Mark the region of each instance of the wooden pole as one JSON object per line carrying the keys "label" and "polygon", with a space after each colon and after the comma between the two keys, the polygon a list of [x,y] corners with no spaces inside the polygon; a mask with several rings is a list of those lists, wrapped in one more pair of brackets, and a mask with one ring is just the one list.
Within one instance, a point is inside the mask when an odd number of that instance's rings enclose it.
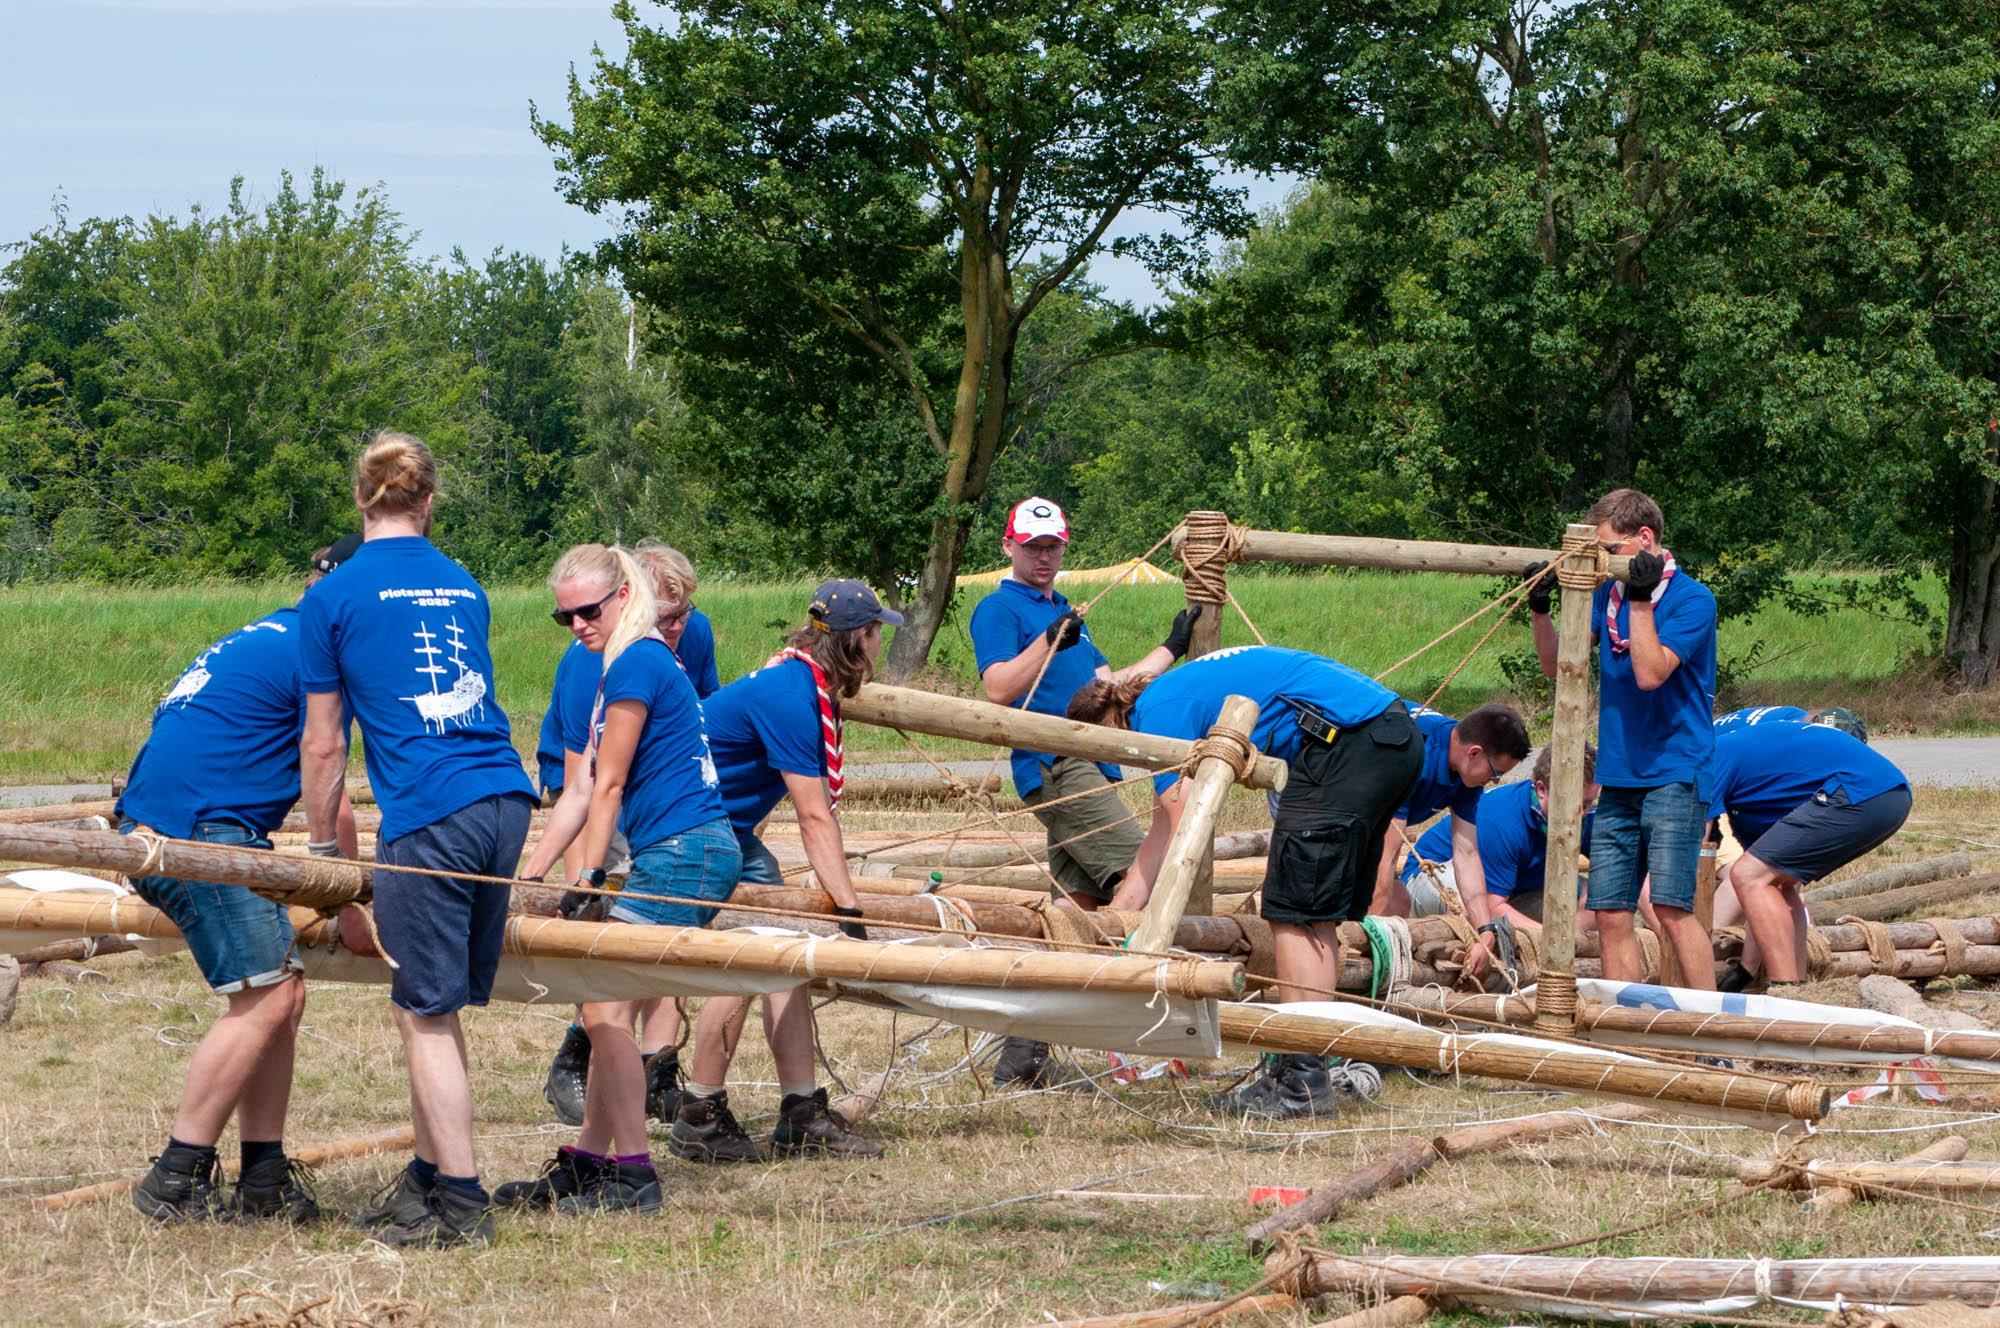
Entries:
{"label": "wooden pole", "polygon": [[1670,1065],[1633,1059],[1607,1059],[1564,1044],[1534,1040],[1533,1045],[1520,1045],[1475,1035],[1464,1036],[1419,1027],[1387,1026],[1325,1013],[1299,1014],[1291,1008],[1225,1003],[1217,1006],[1223,1042],[1264,1050],[1326,1055],[1454,1073],[1473,1074],[1627,1100],[1664,1109],[1695,1108],[1779,1121],[1820,1119],[1827,1109],[1828,1091],[1814,1080],[1749,1076],[1707,1067]]}
{"label": "wooden pole", "polygon": [[[913,689],[870,683],[841,704],[844,718],[858,722],[1005,747],[1016,747],[1153,770],[1166,770],[1184,765],[1193,750],[1192,742],[1088,724],[970,699],[948,697]],[[1258,754],[1244,782],[1248,788],[1281,789],[1285,781],[1286,763]]]}
{"label": "wooden pole", "polygon": [[1227,603],[1223,535],[1229,528],[1228,517],[1222,512],[1198,511],[1189,513],[1173,546],[1183,562],[1183,583],[1188,607],[1202,607],[1201,617],[1194,623],[1186,658],[1193,659],[1213,652],[1221,647],[1222,623]]}
{"label": "wooden pole", "polygon": [[138,947],[124,936],[104,935],[75,938],[59,941],[14,954],[13,958],[24,967],[39,964],[66,961],[78,962],[87,961],[99,956],[133,951]]}
{"label": "wooden pole", "polygon": [[[1547,855],[1544,880],[1540,991],[1536,1025],[1555,1033],[1569,1028],[1575,999],[1575,927],[1578,904],[1576,863],[1580,844],[1585,745],[1590,733],[1591,590],[1582,584],[1561,586],[1552,745],[1553,759],[1549,791]],[[1568,555],[1564,573],[1595,576],[1595,553]],[[1596,547],[1595,527],[1576,522],[1566,528],[1565,542],[1588,540],[1593,551]],[[1517,562],[1509,569],[1517,575],[1524,564]]]}
{"label": "wooden pole", "polygon": [[[1969,1142],[1961,1136],[1947,1136],[1898,1160],[1905,1165],[1917,1165],[1929,1162],[1955,1162],[1963,1160],[1969,1151]],[[1839,1185],[1830,1185],[1824,1188],[1816,1188],[1804,1206],[1807,1211],[1817,1216],[1825,1216],[1842,1210],[1864,1197],[1862,1190]]]}
{"label": "wooden pole", "polygon": [[[296,1160],[309,1166],[323,1166],[335,1161],[413,1147],[414,1135],[412,1127],[405,1126],[388,1132],[302,1148],[292,1155]],[[45,1212],[59,1211],[128,1193],[144,1179],[143,1173],[124,1179],[109,1181],[30,1199],[30,1207]]]}
{"label": "wooden pole", "polygon": [[1041,1328],[1192,1328],[1246,1315],[1267,1315],[1294,1307],[1298,1303],[1294,1296],[1284,1293],[1267,1293],[1235,1299],[1219,1300],[1118,1314],[1060,1321],[1045,1321]]}
{"label": "wooden pole", "polygon": [[1899,1191],[1958,1196],[1981,1196],[2000,1191],[2000,1163],[1935,1161],[1914,1163],[1816,1159],[1800,1165],[1771,1161],[1747,1161],[1739,1165],[1738,1179],[1745,1184],[1785,1189],[1841,1188],[1859,1191],[1865,1197],[1883,1197]]}
{"label": "wooden pole", "polygon": [[29,824],[84,821],[93,816],[110,817],[115,813],[116,805],[114,799],[79,803],[41,804],[23,807],[0,809],[0,824]]}
{"label": "wooden pole", "polygon": [[1915,884],[1876,893],[1848,897],[1834,903],[1809,903],[1809,909],[1818,910],[1822,917],[1830,914],[1870,921],[1880,921],[2000,889],[2000,873],[1986,873]]}
{"label": "wooden pole", "polygon": [[[1226,754],[1205,755],[1187,777],[1181,815],[1168,842],[1141,924],[1131,935],[1131,949],[1159,951],[1171,943],[1213,836],[1214,824],[1235,779],[1235,770]],[[1260,711],[1256,702],[1246,697],[1231,695],[1224,699],[1216,722],[1208,732],[1211,740],[1233,735],[1245,751],[1255,752],[1249,743]]]}
{"label": "wooden pole", "polygon": [[[1553,561],[1560,556],[1557,551],[1516,547],[1253,530],[1239,527],[1233,529],[1237,544],[1234,561],[1365,567],[1389,570],[1441,572],[1519,577],[1522,568],[1532,561]],[[1611,574],[1622,580],[1628,560],[1623,556],[1610,559]]]}
{"label": "wooden pole", "polygon": [[1252,1256],[1262,1254],[1279,1232],[1333,1220],[1348,1206],[1410,1181],[1436,1162],[1596,1131],[1603,1122],[1628,1122],[1649,1119],[1659,1114],[1649,1108],[1625,1102],[1588,1109],[1566,1109],[1504,1122],[1466,1126],[1434,1137],[1402,1143],[1365,1167],[1313,1191],[1301,1202],[1281,1209],[1245,1230]]}
{"label": "wooden pole", "polygon": [[1379,1304],[1330,1320],[1321,1321],[1308,1328],[1409,1328],[1423,1321],[1433,1311],[1430,1302],[1419,1296],[1407,1295],[1392,1298]]}
{"label": "wooden pole", "polygon": [[1934,859],[1882,868],[1834,883],[1815,887],[1804,892],[1802,897],[1808,905],[1824,903],[1967,875],[1973,871],[1969,853],[1959,851]]}

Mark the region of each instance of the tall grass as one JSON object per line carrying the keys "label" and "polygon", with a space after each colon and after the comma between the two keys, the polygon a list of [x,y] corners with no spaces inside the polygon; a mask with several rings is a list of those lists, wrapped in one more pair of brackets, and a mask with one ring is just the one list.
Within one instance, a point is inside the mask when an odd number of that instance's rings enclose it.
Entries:
{"label": "tall grass", "polygon": [[[125,768],[146,735],[153,705],[186,663],[212,640],[297,596],[292,585],[207,584],[171,589],[39,584],[0,591],[0,783],[97,781]],[[1890,727],[1995,730],[2000,723],[1990,702],[1964,702],[1910,683],[1898,670],[1922,637],[1910,626],[1851,609],[1810,617],[1776,605],[1723,629],[1723,655],[1740,658],[1761,641],[1765,662],[1744,676],[1736,698],[1746,701],[1863,702],[1872,722]],[[1448,575],[1334,572],[1318,575],[1236,574],[1231,584],[1244,609],[1271,642],[1325,652],[1371,673],[1389,666],[1485,603],[1496,582]],[[548,620],[549,594],[538,586],[493,587],[493,647],[499,699],[513,723],[516,745],[530,752],[566,633]],[[697,600],[716,625],[720,672],[726,681],[757,666],[801,618],[811,586],[804,582],[705,585]],[[1119,586],[1091,612],[1092,634],[1117,666],[1158,644],[1183,601],[1174,586]],[[1511,622],[1452,681],[1440,702],[1460,710],[1508,690],[1499,659],[1528,647],[1527,628]],[[981,589],[967,588],[938,642],[928,685],[973,692],[977,681],[966,624]],[[1484,632],[1485,619],[1394,674],[1390,681],[1408,696],[1427,697]],[[859,750],[901,748],[893,734],[856,726],[849,740]],[[1224,644],[1249,644],[1254,638],[1233,610],[1225,610]],[[1084,586],[1074,597],[1081,603],[1097,590]]]}

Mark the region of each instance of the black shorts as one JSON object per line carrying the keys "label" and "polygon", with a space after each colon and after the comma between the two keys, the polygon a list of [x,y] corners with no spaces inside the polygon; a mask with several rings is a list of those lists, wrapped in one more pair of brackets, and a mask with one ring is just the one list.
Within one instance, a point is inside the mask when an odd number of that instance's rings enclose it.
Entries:
{"label": "black shorts", "polygon": [[1903,786],[1852,804],[1843,791],[1822,792],[1793,810],[1746,846],[1745,851],[1770,867],[1805,883],[1815,881],[1881,845],[1900,829],[1913,807],[1912,790]]}
{"label": "black shorts", "polygon": [[436,1016],[488,1002],[500,959],[510,896],[509,886],[396,871],[399,866],[465,872],[472,875],[513,877],[531,820],[532,804],[526,796],[493,795],[468,805],[432,824],[379,845],[373,880],[375,921],[383,947],[399,964],[390,981],[392,1002],[419,1015]]}
{"label": "black shorts", "polygon": [[1412,716],[1399,702],[1369,722],[1340,731],[1332,744],[1303,736],[1301,750],[1290,764],[1287,784],[1277,801],[1260,915],[1269,922],[1302,925],[1361,918],[1371,898],[1383,837],[1422,765],[1424,746]]}

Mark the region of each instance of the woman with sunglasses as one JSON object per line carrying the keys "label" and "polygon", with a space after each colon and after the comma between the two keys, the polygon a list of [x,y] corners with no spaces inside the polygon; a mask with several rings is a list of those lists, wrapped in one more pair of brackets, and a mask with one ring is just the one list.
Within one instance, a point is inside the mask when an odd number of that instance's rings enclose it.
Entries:
{"label": "woman with sunglasses", "polygon": [[[594,699],[584,759],[576,763],[527,870],[536,878],[580,836],[578,884],[601,890],[607,878],[603,866],[616,827],[633,846],[631,873],[606,916],[624,923],[704,926],[715,908],[648,897],[725,901],[737,883],[742,857],[724,811],[698,699],[688,678],[656,629],[656,600],[648,576],[625,550],[590,543],[567,551],[548,578],[557,602],[555,617],[604,660],[602,683]],[[581,1016],[593,1053],[579,1140],[550,1159],[537,1179],[500,1186],[494,1200],[503,1206],[551,1206],[570,1213],[609,1210],[655,1211],[663,1202],[646,1135],[646,1075],[633,1029],[643,1001],[586,1002]]]}

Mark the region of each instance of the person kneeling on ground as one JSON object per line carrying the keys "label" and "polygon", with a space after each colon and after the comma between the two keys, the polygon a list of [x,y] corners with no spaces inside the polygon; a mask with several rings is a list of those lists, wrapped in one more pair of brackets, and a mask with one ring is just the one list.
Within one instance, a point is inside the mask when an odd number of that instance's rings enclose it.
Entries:
{"label": "person kneeling on ground", "polygon": [[[154,875],[133,880],[135,891],[175,922],[211,989],[227,999],[228,1010],[203,1037],[193,1056],[168,1143],[133,1193],[137,1208],[159,1221],[281,1217],[302,1223],[320,1215],[303,1167],[285,1156],[282,1140],[306,990],[286,907],[241,887]],[[121,831],[264,849],[300,796],[299,740],[305,718],[296,607],[279,610],[219,640],[187,667],[156,709],[149,739],[136,758],[117,806]],[[242,1169],[233,1203],[218,1189],[216,1144],[231,1114],[238,1115]],[[355,856],[355,822],[342,789],[334,840],[315,851]],[[308,587],[338,566],[361,542],[354,535],[316,553]]]}
{"label": "person kneeling on ground", "polygon": [[[529,871],[564,852],[578,832],[578,805],[588,800],[576,883],[593,891],[605,889],[604,861],[617,823],[632,846],[632,868],[616,897],[590,893],[579,900],[618,923],[704,927],[735,888],[742,857],[724,814],[698,696],[656,627],[656,603],[647,574],[627,552],[593,544],[569,549],[550,576],[559,618],[568,617],[572,632],[604,657],[603,683],[595,704],[587,758],[565,789]],[[548,1162],[537,1179],[501,1185],[493,1196],[499,1206],[555,1207],[566,1213],[616,1210],[657,1211],[663,1200],[645,1128],[648,1082],[634,1030],[646,1001],[587,1001],[580,1012],[593,1052],[579,1139]],[[587,619],[578,610],[593,604],[602,612]]]}
{"label": "person kneeling on ground", "polygon": [[[1055,587],[1071,532],[1060,506],[1032,496],[1013,507],[1000,543],[1011,571],[972,611],[970,634],[986,700],[1059,717],[1080,686],[1094,679],[1115,681],[1163,672],[1186,654],[1199,606],[1180,611],[1163,643],[1126,668],[1113,673],[1082,617]],[[1114,785],[1123,778],[1117,765],[1018,749],[1011,753],[1011,776],[1017,792],[1044,829],[1055,893],[1089,912],[1111,899],[1139,849],[1143,832]],[[1053,1080],[1048,1043],[1008,1036],[992,1076],[996,1086],[1016,1083],[1045,1088]]]}
{"label": "person kneeling on ground", "polygon": [[[1265,646],[1222,650],[1181,665],[1156,679],[1096,680],[1079,690],[1067,710],[1071,719],[1188,740],[1205,737],[1229,695],[1246,696],[1260,705],[1252,740],[1257,750],[1289,762],[1288,782],[1279,797],[1262,896],[1262,916],[1272,924],[1279,1002],[1318,1000],[1337,989],[1338,924],[1365,916],[1384,833],[1421,766],[1424,748],[1414,720],[1395,693],[1345,665],[1308,652]],[[1210,1100],[1210,1108],[1226,1114],[1286,1117],[1337,1113],[1336,1087],[1322,1055],[1287,1055],[1272,1058],[1256,1080]],[[1187,783],[1171,770],[1155,776],[1155,814],[1134,864],[1113,901],[1114,909],[1143,909],[1185,803]]]}
{"label": "person kneeling on ground", "polygon": [[[742,881],[765,886],[784,883],[777,859],[753,832],[787,795],[797,814],[806,856],[846,935],[866,940],[836,812],[844,778],[839,703],[870,679],[882,642],[882,625],[901,626],[902,616],[882,607],[874,592],[857,580],[822,583],[813,596],[806,625],[792,634],[786,648],[765,666],[716,692],[705,707],[723,802],[743,858]],[[880,1157],[883,1147],[851,1131],[816,1082],[810,992],[803,985],[763,996],[763,1028],[777,1065],[782,1097],[770,1148],[779,1155],[816,1154]],[[692,1068],[668,1146],[678,1157],[699,1162],[762,1162],[766,1154],[736,1120],[726,1097],[726,1076],[751,999],[708,997],[696,1022]]]}
{"label": "person kneeling on ground", "polygon": [[1728,915],[1731,894],[1748,924],[1743,957],[1719,984],[1726,990],[1746,990],[1760,969],[1773,987],[1798,985],[1807,977],[1807,918],[1800,889],[1883,844],[1903,825],[1914,802],[1908,779],[1895,764],[1846,732],[1827,724],[1777,721],[1724,733],[1717,741],[1716,779],[1709,812],[1717,817],[1725,812],[1745,852],[1728,867],[1718,898],[1718,917]]}

